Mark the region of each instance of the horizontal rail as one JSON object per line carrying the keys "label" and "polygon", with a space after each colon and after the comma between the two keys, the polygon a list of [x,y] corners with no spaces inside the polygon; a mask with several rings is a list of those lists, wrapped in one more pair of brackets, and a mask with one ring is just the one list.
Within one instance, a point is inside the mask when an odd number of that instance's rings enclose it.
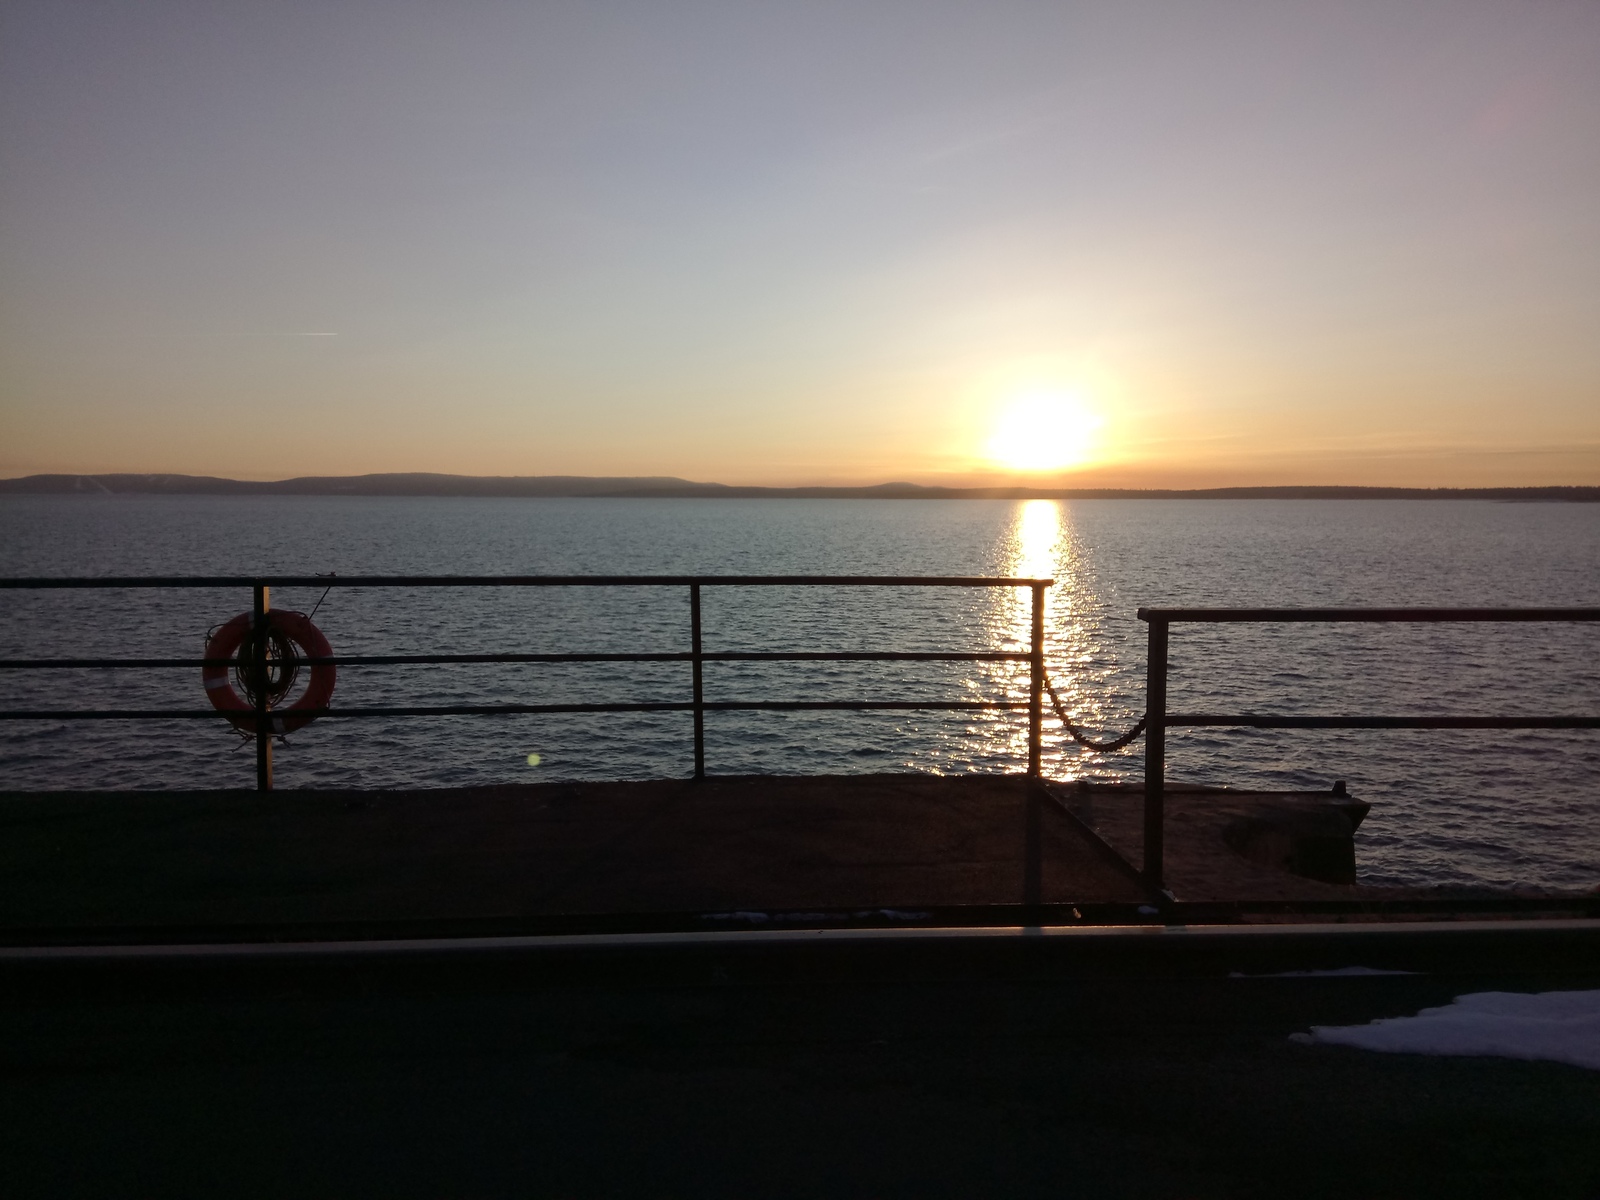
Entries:
{"label": "horizontal rail", "polygon": [[1600,607],[1528,608],[1433,608],[1419,607],[1397,608],[1176,608],[1142,607],[1137,610],[1138,619],[1150,622],[1187,623],[1309,622],[1353,622],[1376,623],[1403,622],[1577,622],[1600,621]]}
{"label": "horizontal rail", "polygon": [[1569,729],[1600,728],[1600,716],[1563,715],[1551,716],[1503,717],[1474,715],[1450,716],[1299,716],[1244,714],[1168,713],[1165,719],[1166,727],[1230,727],[1308,729]]}
{"label": "horizontal rail", "polygon": [[1163,888],[1165,809],[1166,736],[1168,729],[1210,727],[1280,729],[1506,729],[1600,729],[1600,717],[1579,715],[1488,716],[1480,715],[1387,716],[1176,713],[1167,712],[1170,626],[1183,623],[1301,623],[1324,622],[1395,623],[1571,623],[1600,621],[1600,607],[1510,607],[1488,608],[1423,607],[1357,608],[1344,607],[1254,608],[1164,607],[1139,607],[1136,616],[1148,624],[1146,742],[1144,781],[1144,882],[1155,891]]}
{"label": "horizontal rail", "polygon": [[[1029,577],[837,575],[310,575],[33,577],[0,579],[0,590],[249,589],[253,592],[252,629],[271,629],[270,595],[272,588],[369,588],[688,587],[691,647],[685,651],[622,652],[359,654],[292,655],[292,665],[316,668],[347,666],[686,663],[692,670],[692,699],[685,701],[560,704],[464,704],[275,709],[264,687],[250,692],[248,710],[149,708],[0,710],[0,721],[151,720],[227,720],[254,735],[258,791],[272,790],[272,729],[288,718],[298,725],[317,717],[358,718],[688,712],[693,716],[694,777],[704,776],[704,718],[707,711],[864,711],[969,713],[1025,710],[1029,712],[1029,775],[1039,775],[1044,591],[1054,580]],[[1032,593],[1032,635],[1029,650],[939,651],[705,651],[702,638],[701,589],[715,587],[1028,588]],[[706,662],[805,662],[1030,663],[1032,679],[1030,700],[971,701],[897,700],[817,701],[799,700],[705,701],[702,669]],[[239,669],[263,684],[270,679],[269,638],[258,636],[235,656],[189,658],[180,656],[16,658],[0,659],[0,670],[143,669]]]}
{"label": "horizontal rail", "polygon": [[0,589],[196,588],[273,587],[605,587],[634,586],[858,586],[891,587],[1049,587],[1053,580],[1019,577],[918,576],[721,575],[450,575],[406,576],[398,575],[342,576],[296,575],[284,576],[45,577],[0,579]]}
{"label": "horizontal rail", "polygon": [[[1019,711],[1030,708],[1030,701],[706,701],[698,706],[693,702],[473,705],[283,709],[269,710],[269,720],[323,718],[368,718],[372,717],[694,711],[697,707],[711,711]],[[213,709],[122,709],[118,710],[32,710],[0,711],[0,721],[159,719],[237,719],[247,724],[255,717],[249,709],[224,712]]]}
{"label": "horizontal rail", "polygon": [[[576,653],[332,656],[295,656],[294,663],[300,666],[322,666],[527,663],[670,662],[692,661],[696,657],[692,651],[645,653]],[[737,652],[704,652],[698,656],[703,661],[916,661],[982,662],[1029,661],[1031,654],[1026,651],[960,652]],[[91,659],[30,659],[0,660],[0,669],[169,668],[195,668],[238,665],[236,658],[179,658]]]}

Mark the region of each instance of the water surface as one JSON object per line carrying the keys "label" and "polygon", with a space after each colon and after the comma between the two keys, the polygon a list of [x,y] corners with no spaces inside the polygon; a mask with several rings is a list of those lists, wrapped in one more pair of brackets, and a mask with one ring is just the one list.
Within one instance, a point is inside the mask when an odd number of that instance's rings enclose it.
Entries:
{"label": "water surface", "polygon": [[[1398,501],[883,501],[71,496],[0,498],[0,575],[361,573],[746,573],[1038,575],[1052,577],[1046,620],[1049,669],[1076,720],[1109,734],[1125,730],[1143,709],[1145,627],[1134,615],[1140,605],[1600,605],[1600,506]],[[1364,879],[1370,882],[1600,885],[1600,735],[1591,731],[1441,732],[1201,730],[1170,735],[1171,777],[1244,787],[1325,787],[1337,777],[1376,806],[1358,840]],[[1594,713],[1600,710],[1600,630],[1592,626],[1181,626],[1172,633],[1170,709],[1296,713]],[[687,776],[693,766],[689,715],[673,714],[322,721],[294,735],[275,757],[279,786],[437,786],[564,778]],[[311,610],[339,653],[687,650],[690,638],[685,589],[278,590],[273,606]],[[1028,635],[1027,591],[767,589],[705,591],[707,650],[1025,649]],[[712,772],[1015,771],[1025,762],[1021,714],[716,713],[708,716],[707,763]],[[0,728],[0,788],[249,786],[253,755],[221,722],[11,722]],[[208,628],[249,607],[248,593],[168,591],[0,593],[0,655],[198,655]],[[334,705],[688,700],[689,669],[679,664],[345,668]],[[1027,679],[1021,665],[707,664],[707,698],[1023,698]],[[4,708],[200,705],[198,671],[0,672]],[[1047,771],[1058,778],[1137,779],[1143,743],[1106,755],[1076,746],[1047,721]]]}

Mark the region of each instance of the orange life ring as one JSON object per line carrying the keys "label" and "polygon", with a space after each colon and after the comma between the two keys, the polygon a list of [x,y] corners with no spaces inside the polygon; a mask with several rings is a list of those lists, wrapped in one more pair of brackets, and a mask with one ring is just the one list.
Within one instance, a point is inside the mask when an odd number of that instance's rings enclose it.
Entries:
{"label": "orange life ring", "polygon": [[[272,710],[269,723],[272,733],[280,735],[299,729],[315,719],[315,710],[326,708],[336,685],[336,668],[330,664],[313,664],[306,692],[290,706]],[[203,667],[203,680],[207,695],[215,709],[230,714],[229,721],[235,728],[247,733],[256,733],[255,708],[234,689],[232,678],[232,664],[217,663]],[[333,651],[326,638],[304,613],[286,610],[270,610],[267,615],[268,630],[288,639],[307,657],[330,657]],[[232,659],[252,628],[253,615],[246,611],[216,629],[208,639],[203,656],[208,659]]]}

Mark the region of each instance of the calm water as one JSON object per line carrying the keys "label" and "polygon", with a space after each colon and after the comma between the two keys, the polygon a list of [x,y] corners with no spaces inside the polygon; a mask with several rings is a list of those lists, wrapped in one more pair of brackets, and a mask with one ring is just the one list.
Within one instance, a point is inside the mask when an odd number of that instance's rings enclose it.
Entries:
{"label": "calm water", "polygon": [[[1111,734],[1127,728],[1143,708],[1144,632],[1139,605],[1600,605],[1600,506],[1453,502],[1059,502],[650,501],[386,498],[14,497],[0,499],[0,575],[196,573],[816,573],[1041,575],[1053,577],[1047,620],[1048,667],[1079,722]],[[1172,734],[1171,777],[1251,787],[1325,787],[1337,777],[1376,806],[1358,838],[1366,881],[1600,885],[1600,733],[1213,731]],[[1423,713],[1600,712],[1600,627],[1535,626],[1175,627],[1172,652],[1172,710]],[[545,779],[683,776],[692,768],[689,715],[673,714],[322,721],[294,735],[276,757],[279,786],[437,786]],[[339,653],[687,650],[690,618],[684,589],[333,590],[315,617]],[[706,649],[1017,649],[1027,642],[1026,593],[943,590],[709,589],[703,599]],[[721,713],[708,716],[707,767],[714,772],[1011,771],[1024,765],[1022,715]],[[0,726],[0,788],[250,786],[254,755],[221,722],[41,722]],[[245,592],[0,592],[0,656],[198,655],[208,628],[249,606]],[[334,705],[689,699],[686,664],[344,668]],[[1024,697],[1025,669],[1014,665],[707,664],[707,698]],[[201,706],[198,671],[0,672],[1,707]],[[1142,744],[1104,756],[1077,749],[1047,722],[1048,772],[1059,778],[1137,779]],[[273,606],[311,610],[321,591],[281,591]]]}

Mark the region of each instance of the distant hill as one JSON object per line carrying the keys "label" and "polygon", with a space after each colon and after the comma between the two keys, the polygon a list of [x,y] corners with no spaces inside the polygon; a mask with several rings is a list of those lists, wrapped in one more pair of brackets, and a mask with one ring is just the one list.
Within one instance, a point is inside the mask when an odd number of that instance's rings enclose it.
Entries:
{"label": "distant hill", "polygon": [[696,488],[716,493],[716,485],[704,485],[669,477],[593,477],[571,476],[486,477],[423,473],[393,473],[356,476],[310,476],[278,481],[242,481],[216,477],[167,474],[41,475],[0,481],[0,492],[47,494],[84,493],[137,494],[292,495],[325,495],[550,496],[575,497],[675,494]]}
{"label": "distant hill", "polygon": [[673,477],[471,476],[425,473],[391,473],[354,476],[313,476],[266,482],[171,474],[36,475],[0,481],[0,494],[137,494],[431,496],[622,498],[1027,499],[1382,499],[1600,502],[1600,486],[1470,488],[1412,488],[1324,486],[1237,487],[1205,489],[1140,489],[1015,487],[981,488],[932,487],[903,482],[853,487],[755,487],[696,482]]}

